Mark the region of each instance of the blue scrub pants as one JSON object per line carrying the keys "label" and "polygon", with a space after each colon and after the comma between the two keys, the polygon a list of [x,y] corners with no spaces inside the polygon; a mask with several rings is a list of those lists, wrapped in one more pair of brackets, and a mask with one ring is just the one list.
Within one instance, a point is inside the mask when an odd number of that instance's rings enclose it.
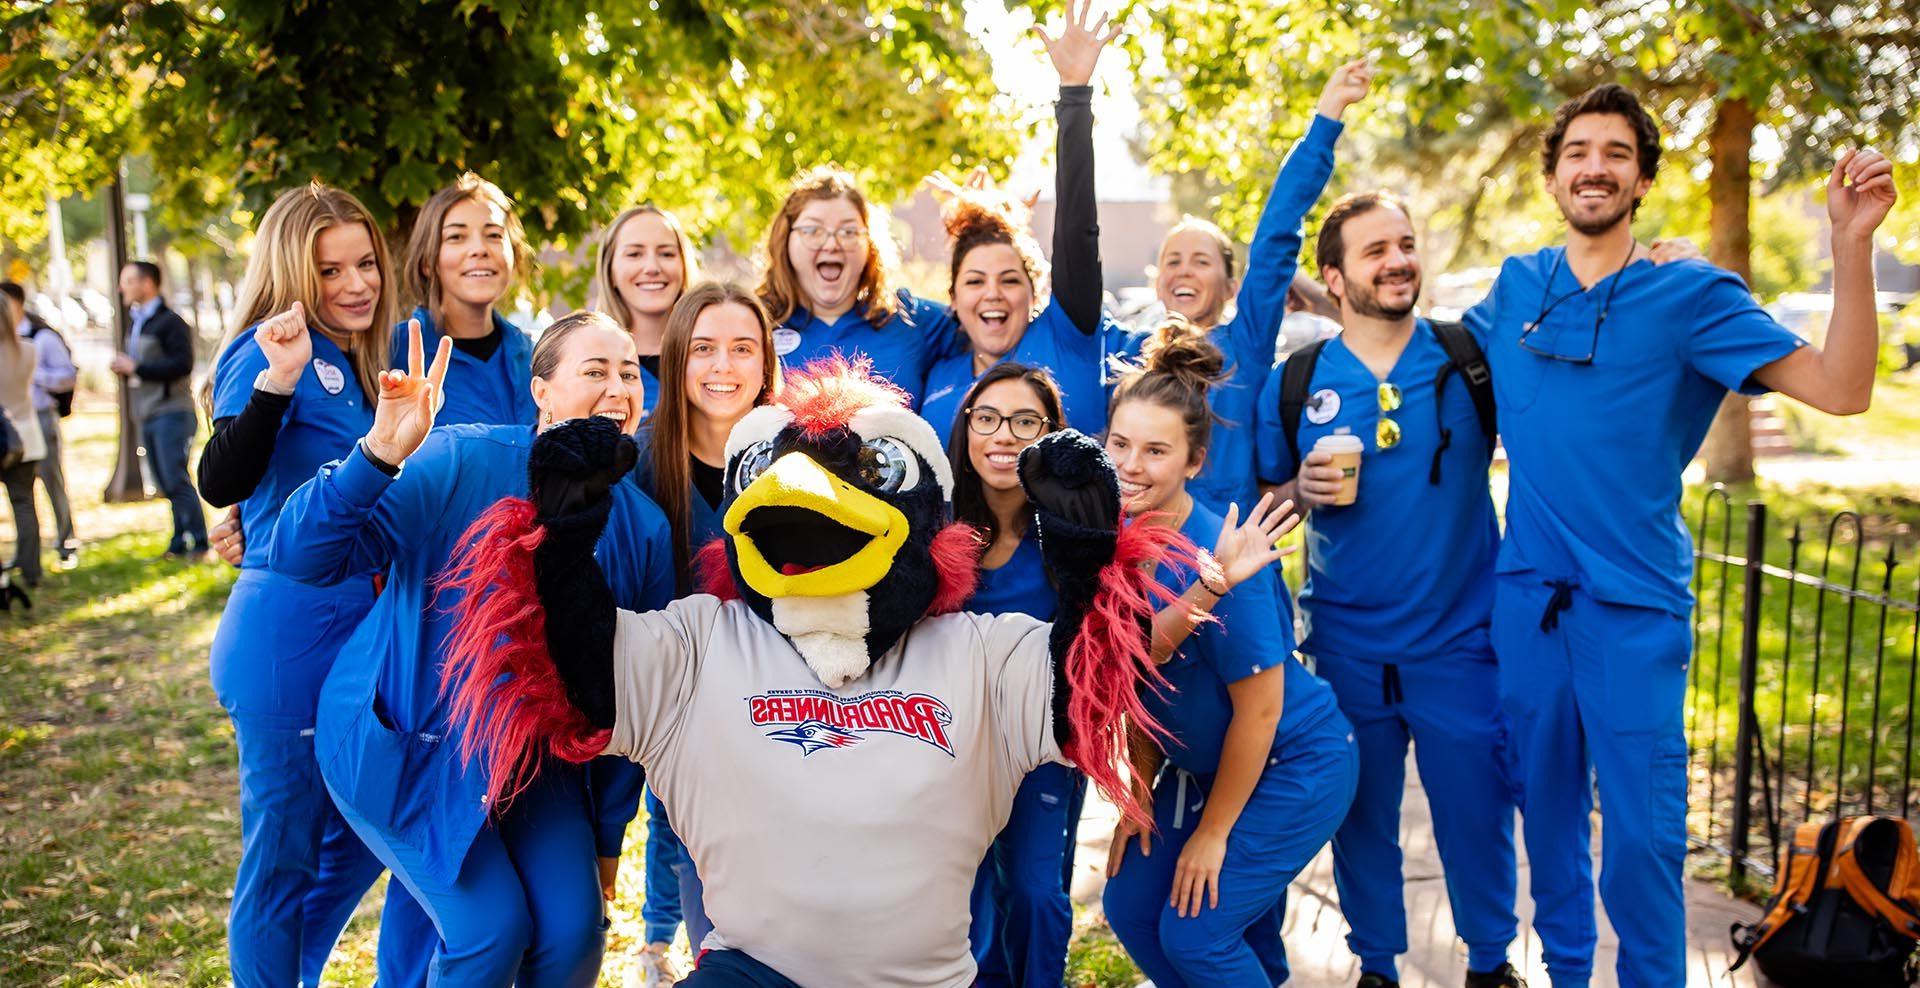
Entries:
{"label": "blue scrub pants", "polygon": [[1031,770],[1017,791],[1008,820],[982,862],[973,891],[970,942],[980,972],[976,984],[985,988],[1059,988],[1064,982],[1068,946],[1072,932],[1071,882],[1077,825],[1088,785],[1084,774],[1058,763],[1048,763]]}
{"label": "blue scrub pants", "polygon": [[1682,868],[1686,849],[1687,751],[1683,730],[1683,711],[1691,644],[1686,618],[1664,610],[1615,605],[1594,600],[1570,580],[1525,573],[1501,576],[1497,582],[1492,626],[1502,693],[1518,755],[1523,820],[1536,912],[1534,921],[1554,988],[1584,988],[1589,982],[1597,936],[1593,906],[1590,815],[1596,783],[1603,820],[1599,895],[1620,938],[1617,971],[1620,988],[1663,987],[1685,983],[1685,921]]}
{"label": "blue scrub pants", "polygon": [[397,878],[387,884],[380,925],[376,956],[376,981],[379,988],[423,988],[428,983],[429,969],[439,937],[431,918]]}
{"label": "blue scrub pants", "polygon": [[648,834],[645,852],[645,898],[641,909],[647,942],[671,942],[678,927],[685,921],[690,950],[697,954],[703,941],[712,928],[703,908],[702,887],[689,853],[674,831],[665,806],[649,787],[645,795],[648,817]]}
{"label": "blue scrub pants", "polygon": [[[570,767],[543,772],[503,813],[478,833],[452,883],[430,876],[415,852],[395,843],[343,801],[341,813],[428,915],[437,938],[428,968],[427,984],[439,987],[496,986],[592,988],[598,976],[606,933],[591,824],[581,771]],[[382,940],[391,933],[383,915]]]}
{"label": "blue scrub pants", "polygon": [[170,501],[172,528],[168,549],[176,552],[205,551],[209,546],[205,517],[188,468],[189,448],[197,432],[197,420],[193,410],[179,409],[157,413],[145,420],[141,427],[142,444],[147,453],[147,462],[157,488]]}
{"label": "blue scrub pants", "polygon": [[1342,909],[1352,929],[1346,941],[1365,971],[1398,980],[1396,956],[1407,951],[1407,923],[1399,832],[1407,750],[1411,738],[1429,804],[1456,930],[1468,946],[1468,970],[1488,973],[1503,964],[1518,927],[1514,909],[1517,879],[1513,831],[1515,803],[1507,767],[1496,663],[1489,653],[1446,656],[1403,666],[1320,654],[1315,671],[1333,687],[1340,708],[1354,728],[1360,755],[1360,776],[1354,803],[1333,839],[1334,871]]}
{"label": "blue scrub pants", "polygon": [[1108,921],[1124,948],[1158,988],[1246,988],[1276,984],[1275,972],[1262,960],[1275,925],[1272,919],[1288,885],[1326,844],[1345,816],[1355,790],[1360,758],[1349,725],[1337,712],[1302,736],[1290,740],[1272,757],[1230,834],[1220,875],[1218,907],[1204,906],[1198,916],[1181,918],[1170,904],[1172,880],[1179,855],[1197,824],[1212,777],[1187,775],[1167,766],[1154,788],[1155,834],[1149,855],[1141,856],[1138,841],[1130,842],[1118,874],[1107,884],[1104,901]]}
{"label": "blue scrub pants", "polygon": [[278,578],[261,569],[243,570],[231,592],[210,649],[210,680],[233,723],[238,747],[242,842],[228,926],[230,973],[237,986],[317,985],[334,943],[383,866],[351,830],[326,792],[314,750],[314,718],[319,688],[341,645],[373,604],[372,581],[319,589]]}
{"label": "blue scrub pants", "polygon": [[317,985],[333,946],[364,894],[384,868],[349,828],[324,789],[314,752],[312,728],[290,728],[233,718],[240,752],[242,849],[230,913],[228,934],[231,974],[236,987]]}

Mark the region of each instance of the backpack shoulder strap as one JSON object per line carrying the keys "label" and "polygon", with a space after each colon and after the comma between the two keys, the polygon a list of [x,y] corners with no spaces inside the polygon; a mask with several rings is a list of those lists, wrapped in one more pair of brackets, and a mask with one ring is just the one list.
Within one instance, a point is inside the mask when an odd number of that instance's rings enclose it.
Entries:
{"label": "backpack shoulder strap", "polygon": [[[1879,817],[1855,817],[1843,821],[1845,828],[1835,858],[1834,876],[1828,884],[1843,890],[1858,904],[1909,937],[1920,937],[1920,916],[1916,916],[1912,906],[1895,898],[1907,887],[1916,866],[1915,846],[1911,830],[1905,821]],[[1871,830],[1885,833],[1889,827],[1896,827],[1893,867],[1888,877],[1887,888],[1883,889],[1867,874],[1858,857],[1859,841]]]}
{"label": "backpack shoulder strap", "polygon": [[1297,434],[1302,414],[1309,400],[1312,376],[1326,341],[1320,340],[1306,346],[1288,356],[1282,366],[1280,417],[1282,432],[1290,454],[1293,467],[1297,472],[1302,457]]}
{"label": "backpack shoulder strap", "polygon": [[1497,417],[1491,372],[1483,351],[1465,326],[1457,322],[1430,320],[1436,339],[1448,357],[1436,380],[1436,414],[1441,416],[1441,441],[1436,451],[1430,471],[1429,483],[1438,485],[1440,473],[1440,456],[1450,444],[1450,431],[1445,427],[1443,400],[1447,378],[1457,371],[1466,383],[1484,436],[1491,451],[1497,440]]}
{"label": "backpack shoulder strap", "polygon": [[1761,919],[1753,924],[1733,923],[1730,930],[1739,956],[1729,970],[1736,970],[1792,918],[1805,910],[1806,904],[1827,881],[1841,827],[1841,821],[1802,823],[1797,827],[1774,892]]}

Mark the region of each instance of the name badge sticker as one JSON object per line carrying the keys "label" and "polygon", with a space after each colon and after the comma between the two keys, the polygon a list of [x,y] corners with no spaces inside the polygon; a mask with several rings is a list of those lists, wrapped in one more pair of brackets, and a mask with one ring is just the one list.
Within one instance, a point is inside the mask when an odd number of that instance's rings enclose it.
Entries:
{"label": "name badge sticker", "polygon": [[320,358],[314,358],[312,362],[316,375],[323,388],[331,395],[338,395],[343,391],[345,383],[345,375],[341,369]]}
{"label": "name badge sticker", "polygon": [[772,334],[777,356],[783,357],[791,353],[798,348],[801,342],[801,336],[800,332],[789,327],[783,326],[774,329]]}
{"label": "name badge sticker", "polygon": [[1313,394],[1305,406],[1305,413],[1309,422],[1316,425],[1324,425],[1331,421],[1338,415],[1341,405],[1341,400],[1338,392],[1330,388],[1323,388]]}

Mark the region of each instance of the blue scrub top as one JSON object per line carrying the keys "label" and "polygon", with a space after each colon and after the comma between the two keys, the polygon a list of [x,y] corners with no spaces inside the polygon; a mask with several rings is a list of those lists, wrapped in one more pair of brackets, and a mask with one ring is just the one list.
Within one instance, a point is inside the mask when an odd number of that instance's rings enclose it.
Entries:
{"label": "blue scrub top", "polygon": [[[725,535],[720,512],[709,504],[690,480],[687,495],[688,500],[689,558],[696,557],[706,544]],[[640,457],[625,479],[653,502],[657,490],[654,473],[653,426],[642,426],[635,437]],[[695,592],[698,585],[692,572],[677,574],[676,597],[683,597]]]}
{"label": "blue scrub top", "polygon": [[[444,404],[435,417],[435,426],[474,423],[500,425],[532,425],[539,415],[530,393],[532,338],[495,312],[492,319],[502,335],[501,343],[488,360],[482,362],[456,348],[452,350],[444,389]],[[423,354],[430,362],[442,336],[426,306],[416,307],[410,318],[421,322]],[[400,369],[407,368],[409,343],[407,321],[403,321],[394,328],[389,366]]]}
{"label": "blue scrub top", "polygon": [[[1048,370],[1061,390],[1066,423],[1054,423],[1054,428],[1071,427],[1091,436],[1099,436],[1106,429],[1107,393],[1105,385],[1106,348],[1110,339],[1120,339],[1121,331],[1104,315],[1094,334],[1081,333],[1057,302],[1050,301],[1004,360]],[[968,352],[936,362],[928,373],[920,414],[931,424],[944,443],[949,438],[967,394],[982,375],[974,373],[972,353]]]}
{"label": "blue scrub top", "polygon": [[[1465,315],[1489,359],[1511,479],[1498,571],[1573,579],[1596,600],[1686,614],[1690,611],[1691,540],[1680,514],[1681,474],[1699,447],[1726,392],[1763,393],[1752,374],[1806,343],[1763,311],[1738,276],[1696,260],[1658,265],[1640,260],[1583,291],[1564,261],[1564,247],[1506,259],[1490,296]],[[1529,322],[1543,323],[1527,340],[1528,347],[1570,357],[1593,356],[1590,365],[1554,359],[1523,349],[1520,338]],[[1606,312],[1596,335],[1595,319]]]}
{"label": "blue scrub top", "polygon": [[967,345],[946,305],[901,291],[895,315],[878,328],[866,320],[858,306],[828,324],[800,307],[774,332],[776,352],[787,370],[800,370],[808,361],[828,357],[836,351],[850,358],[863,355],[872,359],[874,371],[908,392],[916,410],[925,390],[927,372],[936,361],[963,351]]}
{"label": "blue scrub top", "polygon": [[[462,532],[500,497],[526,495],[527,456],[534,437],[532,426],[461,425],[435,429],[396,477],[389,478],[357,451],[327,466],[290,496],[283,513],[291,522],[276,531],[269,559],[273,571],[303,582],[324,584],[386,566],[390,577],[373,610],[345,645],[321,692],[315,750],[329,785],[394,842],[420,854],[435,878],[451,883],[487,814],[485,772],[465,767],[459,754],[460,726],[450,720],[440,684],[444,646],[460,596],[456,591],[436,592],[435,580],[452,560]],[[668,524],[657,506],[629,484],[615,486],[613,514],[596,553],[618,606],[634,610],[659,609],[674,598]]]}
{"label": "blue scrub top", "polygon": [[[1228,686],[1282,662],[1286,664],[1284,709],[1271,746],[1274,752],[1327,718],[1337,709],[1330,686],[1310,673],[1293,657],[1294,640],[1290,607],[1275,570],[1271,566],[1237,586],[1211,610],[1217,620],[1198,627],[1160,670],[1173,689],[1165,691],[1142,687],[1146,710],[1173,735],[1164,745],[1169,762],[1196,775],[1216,772],[1233,710]],[[1224,520],[1196,501],[1180,531],[1199,546],[1210,546],[1216,543]],[[1155,576],[1163,585],[1183,593],[1194,577],[1162,564]]]}
{"label": "blue scrub top", "polygon": [[[241,569],[265,569],[274,526],[289,495],[318,472],[321,466],[346,454],[371,427],[374,415],[346,354],[321,332],[309,327],[313,356],[297,381],[289,409],[284,415],[265,474],[253,491],[239,506],[246,546]],[[219,356],[214,371],[212,417],[216,420],[238,416],[250,401],[257,376],[270,365],[255,337],[257,325],[238,333]]]}
{"label": "blue scrub top", "polygon": [[[1198,475],[1186,485],[1190,495],[1216,513],[1224,513],[1230,503],[1238,503],[1245,512],[1259,499],[1253,426],[1259,392],[1274,362],[1276,342],[1285,313],[1285,303],[1303,245],[1303,219],[1320,197],[1334,167],[1334,147],[1344,125],[1316,113],[1306,133],[1288,155],[1275,182],[1255,232],[1233,319],[1209,331],[1210,340],[1225,353],[1228,379],[1209,394],[1216,415],[1207,456]],[[1202,544],[1211,545],[1217,530]]]}
{"label": "blue scrub top", "polygon": [[[1440,439],[1440,418],[1435,411],[1435,382],[1449,361],[1427,320],[1420,318],[1386,380],[1400,387],[1403,407],[1388,416],[1401,427],[1401,443],[1384,452],[1376,447],[1379,381],[1338,336],[1324,344],[1307,393],[1324,397],[1317,409],[1304,410],[1299,422],[1298,447],[1307,452],[1322,436],[1350,432],[1365,444],[1356,504],[1318,506],[1309,514],[1306,537],[1308,576],[1299,600],[1307,633],[1300,649],[1307,654],[1386,663],[1407,663],[1444,655],[1488,655],[1494,557],[1500,536],[1487,480],[1492,450],[1480,427],[1469,390],[1456,374],[1446,388],[1444,417],[1452,437],[1442,457],[1439,485],[1430,483],[1430,470]],[[1261,477],[1283,483],[1297,474],[1278,420],[1284,363],[1272,371],[1263,390],[1256,427]]]}
{"label": "blue scrub top", "polygon": [[660,382],[656,376],[643,365],[638,369],[643,389],[642,398],[642,417],[643,421],[649,416],[657,405],[661,386]]}
{"label": "blue scrub top", "polygon": [[986,614],[1021,613],[1042,621],[1053,621],[1058,607],[1057,595],[1046,576],[1038,544],[1030,528],[1022,537],[1010,559],[995,569],[981,567],[975,592],[966,605],[967,611]]}

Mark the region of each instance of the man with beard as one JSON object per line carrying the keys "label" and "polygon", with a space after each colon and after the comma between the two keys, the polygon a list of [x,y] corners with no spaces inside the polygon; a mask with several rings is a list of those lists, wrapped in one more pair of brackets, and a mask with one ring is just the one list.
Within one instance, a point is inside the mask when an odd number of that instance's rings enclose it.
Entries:
{"label": "man with beard", "polygon": [[[1339,306],[1343,334],[1301,350],[1271,372],[1259,401],[1256,434],[1261,478],[1311,510],[1307,535],[1309,575],[1299,600],[1307,631],[1300,650],[1312,657],[1354,728],[1362,766],[1355,801],[1334,839],[1335,876],[1364,988],[1397,987],[1396,956],[1408,949],[1398,829],[1407,749],[1411,738],[1429,800],[1456,928],[1468,947],[1468,988],[1525,985],[1506,957],[1517,930],[1513,802],[1503,757],[1497,676],[1489,635],[1498,529],[1486,479],[1494,443],[1477,407],[1485,401],[1486,364],[1464,329],[1414,317],[1422,275],[1413,226],[1403,202],[1387,192],[1343,196],[1330,208],[1319,232],[1315,256],[1328,291]],[[1327,452],[1298,453],[1335,434],[1351,435],[1365,447],[1356,501],[1335,506],[1342,478]]]}
{"label": "man with beard", "polygon": [[1763,313],[1739,277],[1692,260],[1655,267],[1630,227],[1634,210],[1653,182],[1661,151],[1657,125],[1630,91],[1605,84],[1559,107],[1541,157],[1546,184],[1567,222],[1566,244],[1506,260],[1490,296],[1466,315],[1492,369],[1499,424],[1512,469],[1505,535],[1496,563],[1492,633],[1501,693],[1518,767],[1536,927],[1555,988],[1588,985],[1596,943],[1589,819],[1595,785],[1605,817],[1599,893],[1620,940],[1617,971],[1622,988],[1686,983],[1682,863],[1686,848],[1687,753],[1681,718],[1690,648],[1690,542],[1679,512],[1682,471],[1697,450],[1726,392],[1777,391],[1830,414],[1858,414],[1870,402],[1878,343],[1870,239],[1896,199],[1890,163],[1871,150],[1841,154],[1828,183],[1834,304],[1824,349],[1810,346]]}

